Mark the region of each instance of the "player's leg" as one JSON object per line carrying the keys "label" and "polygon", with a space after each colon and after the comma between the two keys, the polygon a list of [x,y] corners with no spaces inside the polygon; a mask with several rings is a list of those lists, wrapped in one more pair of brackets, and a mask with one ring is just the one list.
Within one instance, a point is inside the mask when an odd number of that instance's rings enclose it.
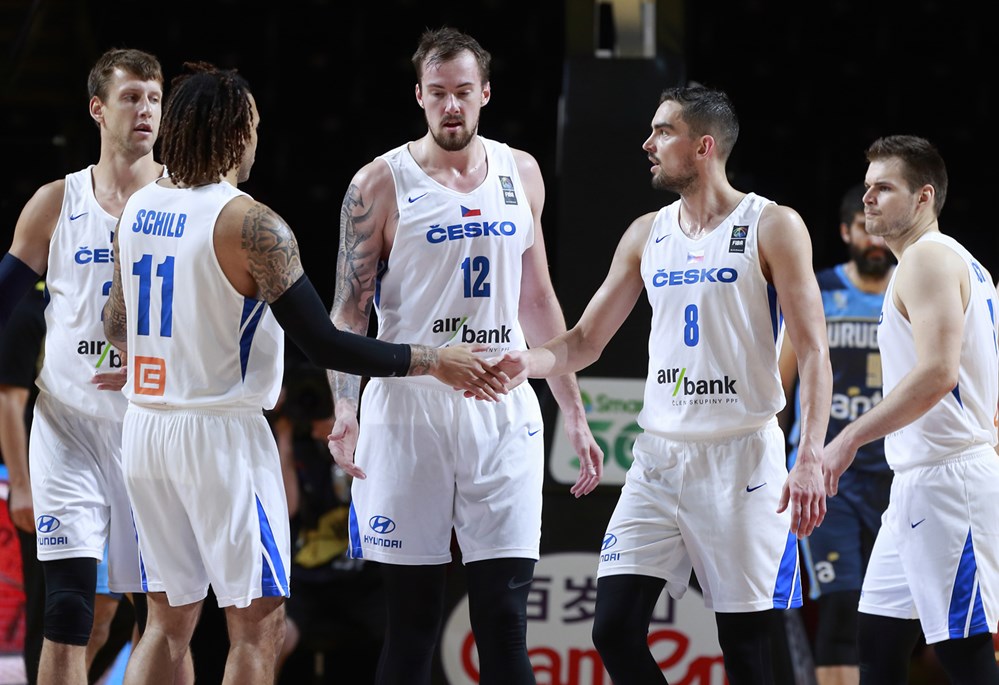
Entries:
{"label": "player's leg", "polygon": [[146,628],[141,638],[134,647],[127,666],[124,681],[126,685],[148,685],[173,681],[165,674],[178,674],[188,651],[188,646],[199,617],[203,600],[174,607],[170,606],[165,592],[153,592],[146,595],[148,606],[148,618]]}
{"label": "player's leg", "polygon": [[392,564],[382,564],[387,614],[385,638],[375,681],[377,685],[429,685],[433,657],[442,624],[444,608],[446,565],[407,566]]}
{"label": "player's leg", "polygon": [[999,685],[999,669],[996,659],[992,633],[980,633],[969,637],[943,641],[934,645],[937,656],[952,685]]}
{"label": "player's leg", "polygon": [[921,632],[919,621],[914,619],[902,619],[865,613],[861,611],[858,621],[859,631],[858,635],[860,684],[865,685],[892,685],[908,682],[909,666],[912,653],[919,639]]}
{"label": "player's leg", "polygon": [[766,611],[737,613],[715,613],[719,641],[723,654],[727,680],[730,685],[763,685],[773,682],[773,655],[772,632],[776,623],[773,610]]}
{"label": "player's leg", "polygon": [[627,574],[601,577],[598,581],[596,606],[592,631],[593,642],[599,653],[605,667],[616,685],[662,685],[666,680],[648,647],[648,632],[654,608],[665,585],[665,580],[648,576]]}
{"label": "player's leg", "polygon": [[526,634],[527,628],[527,602],[536,560],[521,558],[503,558],[479,561],[467,564],[470,621],[477,647],[482,685],[533,685],[535,681],[532,667],[527,654]]}
{"label": "player's leg", "polygon": [[274,681],[278,654],[284,641],[285,625],[284,597],[271,596],[255,599],[245,608],[230,606],[225,608],[230,644],[223,685],[271,685]]}
{"label": "player's leg", "polygon": [[42,566],[45,578],[46,594],[43,640],[38,679],[39,685],[85,685],[87,681],[86,650],[93,624],[96,578],[96,560],[88,557],[43,561]]}

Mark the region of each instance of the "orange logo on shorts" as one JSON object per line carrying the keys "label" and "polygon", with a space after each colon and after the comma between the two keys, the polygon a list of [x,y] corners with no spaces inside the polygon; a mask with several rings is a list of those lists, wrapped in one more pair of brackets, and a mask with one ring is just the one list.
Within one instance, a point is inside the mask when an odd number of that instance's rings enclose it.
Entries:
{"label": "orange logo on shorts", "polygon": [[135,373],[134,392],[139,395],[161,396],[165,394],[166,368],[165,360],[161,358],[140,356],[133,357]]}

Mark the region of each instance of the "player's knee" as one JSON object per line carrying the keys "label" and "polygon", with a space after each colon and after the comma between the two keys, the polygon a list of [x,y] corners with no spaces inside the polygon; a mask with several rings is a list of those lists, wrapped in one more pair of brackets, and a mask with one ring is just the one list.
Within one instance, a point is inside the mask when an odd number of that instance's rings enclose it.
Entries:
{"label": "player's knee", "polygon": [[815,662],[817,666],[855,665],[859,663],[858,631],[858,617],[859,591],[841,591],[821,596],[818,602],[818,619],[815,643]]}
{"label": "player's knee", "polygon": [[43,562],[46,590],[44,626],[44,637],[52,642],[78,646],[87,646],[93,628],[96,579],[96,561],[89,558],[75,558]]}

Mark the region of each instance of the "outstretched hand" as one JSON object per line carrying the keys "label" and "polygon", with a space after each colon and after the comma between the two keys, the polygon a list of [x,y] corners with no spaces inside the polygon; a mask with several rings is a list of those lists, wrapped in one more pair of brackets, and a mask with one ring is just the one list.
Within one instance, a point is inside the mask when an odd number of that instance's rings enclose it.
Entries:
{"label": "outstretched hand", "polygon": [[853,462],[856,455],[856,449],[849,447],[841,433],[824,448],[823,459],[826,490],[829,496],[835,496],[838,492],[838,484],[841,476]]}
{"label": "outstretched hand", "polygon": [[91,383],[97,385],[98,390],[121,391],[127,382],[127,372],[128,368],[127,359],[127,353],[121,352],[121,368],[114,371],[95,373],[91,379]]}
{"label": "outstretched hand", "polygon": [[464,391],[465,396],[482,400],[499,401],[500,395],[508,393],[504,380],[498,376],[492,364],[487,360],[477,355],[488,350],[488,346],[462,344],[449,347],[437,349],[437,363],[431,367],[429,374],[458,391]]}

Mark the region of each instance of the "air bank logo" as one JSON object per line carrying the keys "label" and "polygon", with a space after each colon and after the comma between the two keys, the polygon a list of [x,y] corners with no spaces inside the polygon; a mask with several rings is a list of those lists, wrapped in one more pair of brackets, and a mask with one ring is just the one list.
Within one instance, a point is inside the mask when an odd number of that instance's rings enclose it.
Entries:
{"label": "air bank logo", "polygon": [[469,317],[447,317],[433,320],[432,330],[433,334],[451,333],[445,344],[453,342],[494,345],[501,346],[497,349],[504,349],[512,344],[511,337],[514,331],[513,327],[503,324],[498,328],[477,329],[466,325]]}
{"label": "air bank logo", "polygon": [[736,384],[737,380],[726,375],[721,378],[705,379],[694,379],[687,376],[687,367],[682,368],[660,369],[657,376],[657,382],[662,385],[673,384],[672,397],[677,398],[700,398],[709,399],[709,396],[732,396],[737,395]]}

